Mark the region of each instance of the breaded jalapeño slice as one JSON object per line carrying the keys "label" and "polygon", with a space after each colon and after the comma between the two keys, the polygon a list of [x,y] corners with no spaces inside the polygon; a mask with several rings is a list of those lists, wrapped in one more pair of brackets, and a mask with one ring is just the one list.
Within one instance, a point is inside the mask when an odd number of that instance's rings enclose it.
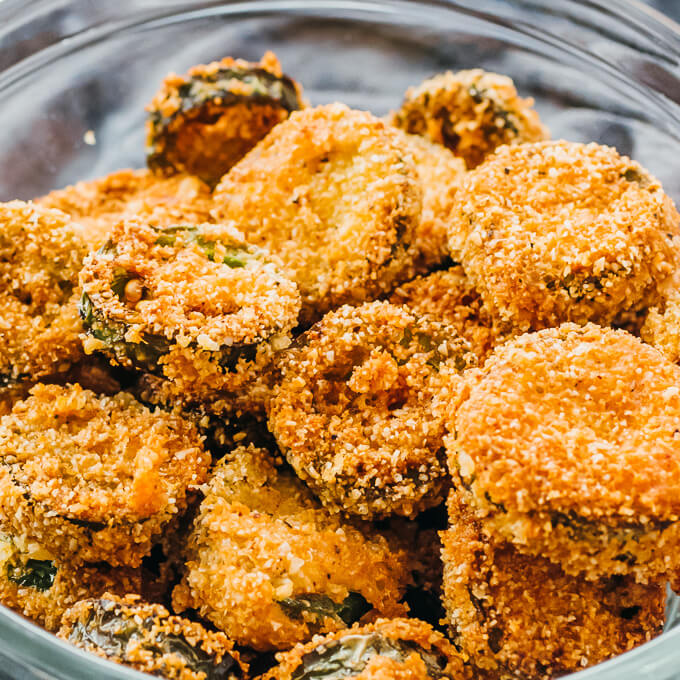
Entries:
{"label": "breaded jalape\u00f1o slice", "polygon": [[324,509],[301,481],[269,451],[249,445],[241,446],[227,454],[215,467],[187,544],[187,561],[183,581],[173,592],[174,610],[196,609],[238,643],[260,650],[285,649],[318,633],[329,633],[346,627],[366,616],[390,616],[402,614],[406,609],[399,603],[408,577],[403,550],[391,548],[386,539],[371,526],[348,523]]}
{"label": "breaded jalape\u00f1o slice", "polygon": [[66,373],[72,364],[82,358],[81,327],[75,310],[78,273],[87,250],[80,227],[72,222],[66,214],[20,201],[14,201],[0,204],[0,388],[11,387],[23,382]]}
{"label": "breaded jalape\u00f1o slice", "polygon": [[503,146],[485,162],[467,174],[457,191],[449,225],[449,250],[460,263],[496,322],[517,332],[537,330],[569,322],[607,325],[620,323],[657,302],[678,265],[680,215],[658,180],[640,165],[608,146],[559,141]]}
{"label": "breaded jalape\u00f1o slice", "polygon": [[92,180],[78,182],[36,199],[37,204],[62,211],[83,227],[83,234],[90,251],[99,248],[107,241],[109,232],[119,221],[131,217],[141,217],[154,226],[169,226],[180,223],[190,225],[210,221],[209,213],[212,206],[211,189],[197,177],[182,173],[167,177],[158,176],[147,169],[122,169]]}
{"label": "breaded jalape\u00f1o slice", "polygon": [[351,308],[347,305],[326,315],[283,353],[277,363],[282,378],[268,407],[269,426],[287,460],[329,509],[367,519],[396,515],[412,516],[443,501],[448,481],[443,443],[445,418],[432,404],[464,370],[476,362],[467,342],[453,328],[428,317],[418,318],[405,307],[378,301]]}
{"label": "breaded jalape\u00f1o slice", "polygon": [[505,144],[515,144],[538,141],[548,138],[548,131],[542,124],[537,113],[533,108],[533,99],[520,99],[512,80],[506,76],[477,69],[449,72],[438,74],[407,90],[401,108],[392,115],[391,123],[407,132],[420,135],[451,150],[455,155],[463,159],[469,169],[476,167],[498,147]]}
{"label": "breaded jalape\u00f1o slice", "polygon": [[637,584],[631,576],[605,576],[593,582],[565,574],[560,567],[541,556],[520,554],[511,544],[486,535],[484,526],[462,502],[457,491],[452,491],[449,498],[449,529],[442,532],[444,571],[444,598],[451,639],[468,656],[475,671],[474,677],[519,678],[530,680],[545,680],[583,669],[625,652],[659,635],[663,629],[666,593],[664,581]]}
{"label": "breaded jalape\u00f1o slice", "polygon": [[147,161],[149,168],[159,173],[170,174],[184,171],[198,176],[209,184],[214,184],[274,126],[287,118],[291,112],[305,107],[300,85],[282,73],[280,63],[273,53],[267,52],[259,63],[253,63],[228,57],[216,62],[194,66],[183,77],[172,73],[164,79],[160,88],[147,108],[149,114],[147,124]]}
{"label": "breaded jalape\u00f1o slice", "polygon": [[145,603],[136,595],[131,594],[121,598],[106,592],[101,598],[83,600],[74,605],[64,616],[58,635],[78,647],[102,657],[155,676],[173,680],[235,680],[242,677],[244,671],[237,652],[233,650],[233,645],[223,633],[209,631],[199,624],[171,614],[162,605]]}
{"label": "breaded jalape\u00f1o slice", "polygon": [[288,332],[296,323],[300,302],[295,285],[283,277],[263,252],[245,242],[239,232],[229,226],[206,224],[192,226],[152,227],[137,219],[117,224],[105,246],[87,258],[81,276],[82,288],[81,315],[89,336],[85,350],[103,352],[122,365],[135,367],[168,379],[198,396],[220,389],[237,389],[243,386],[247,369],[258,364],[273,351],[288,343]]}
{"label": "breaded jalape\u00f1o slice", "polygon": [[307,644],[298,644],[291,651],[278,655],[279,665],[264,676],[265,680],[339,680],[343,678],[360,678],[364,680],[376,680],[387,678],[399,678],[405,680],[436,680],[440,679],[458,680],[469,676],[463,658],[442,634],[435,631],[427,624],[416,619],[379,619],[375,623],[363,626],[357,625],[349,629],[323,636],[317,636]]}
{"label": "breaded jalape\u00f1o slice", "polygon": [[111,397],[98,395],[77,385],[60,386],[39,384],[32,388],[29,397],[13,406],[11,413],[0,418],[0,531],[12,536],[21,536],[36,542],[60,559],[76,563],[106,561],[113,565],[138,566],[171,521],[187,507],[189,489],[205,481],[210,458],[194,425],[174,414],[157,410],[152,412],[127,393],[121,392]]}
{"label": "breaded jalape\u00f1o slice", "polygon": [[83,598],[99,596],[108,591],[123,595],[129,592],[139,592],[144,586],[144,572],[141,568],[113,567],[103,562],[92,564],[75,564],[59,559],[36,542],[18,535],[12,536],[0,532],[0,603],[20,613],[51,631],[58,630],[63,612]]}
{"label": "breaded jalape\u00f1o slice", "polygon": [[308,326],[329,310],[346,303],[357,303],[376,298],[410,276],[415,254],[411,247],[420,218],[422,205],[422,186],[412,157],[399,132],[367,112],[354,110],[337,103],[296,112],[277,127],[225,175],[215,191],[213,216],[216,220],[236,223],[250,242],[263,246],[280,257],[286,273],[298,285],[302,298],[301,322]]}
{"label": "breaded jalape\u00f1o slice", "polygon": [[481,369],[467,372],[451,413],[446,444],[455,487],[489,534],[513,544],[522,553],[543,556],[560,565],[567,574],[580,575],[590,580],[617,574],[630,574],[643,584],[675,572],[680,561],[680,369],[660,353],[625,331],[589,325],[564,324],[558,328],[523,335],[496,348]]}

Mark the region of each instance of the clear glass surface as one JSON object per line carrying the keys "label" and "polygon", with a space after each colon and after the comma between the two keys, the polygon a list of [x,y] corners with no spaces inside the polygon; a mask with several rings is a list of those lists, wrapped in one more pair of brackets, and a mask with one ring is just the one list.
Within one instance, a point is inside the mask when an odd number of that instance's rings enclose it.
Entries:
{"label": "clear glass surface", "polygon": [[[276,51],[288,73],[302,82],[313,105],[336,100],[381,114],[398,105],[405,88],[440,70],[479,67],[511,75],[522,94],[533,96],[554,137],[610,144],[641,162],[662,180],[668,193],[680,204],[680,27],[635,0],[512,0],[427,1],[389,0],[275,0],[239,1],[119,0],[115,3],[59,0],[4,0],[0,5],[0,200],[30,198],[81,179],[92,178],[122,167],[144,165],[144,108],[164,74],[230,54],[255,61],[267,48]],[[101,680],[147,677],[72,648],[0,606],[0,675],[15,680]],[[680,628],[673,628],[644,646],[572,677],[582,680],[664,680],[680,677]],[[674,621],[678,602],[668,603]]]}

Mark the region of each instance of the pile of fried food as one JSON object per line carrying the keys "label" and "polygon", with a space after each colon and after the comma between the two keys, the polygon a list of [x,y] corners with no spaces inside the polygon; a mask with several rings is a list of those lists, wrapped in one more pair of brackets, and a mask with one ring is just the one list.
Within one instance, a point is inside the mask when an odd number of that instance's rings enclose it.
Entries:
{"label": "pile of fried food", "polygon": [[624,652],[662,633],[667,583],[680,583],[680,217],[658,181],[639,164],[602,145],[552,141],[529,100],[520,99],[510,78],[477,70],[440,74],[407,91],[401,108],[384,119],[339,104],[311,107],[271,53],[255,64],[229,58],[167,77],[148,108],[148,170],[122,170],[36,199],[0,204],[0,601],[80,648],[160,677],[182,680],[304,680],[545,679],[573,672]]}

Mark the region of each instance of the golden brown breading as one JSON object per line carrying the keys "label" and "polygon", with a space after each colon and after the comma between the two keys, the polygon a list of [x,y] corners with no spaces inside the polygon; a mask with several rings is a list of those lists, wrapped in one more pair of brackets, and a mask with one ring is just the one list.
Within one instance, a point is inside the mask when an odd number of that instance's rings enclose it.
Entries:
{"label": "golden brown breading", "polygon": [[111,397],[100,397],[77,386],[35,385],[28,398],[15,404],[10,414],[0,418],[0,529],[18,539],[34,540],[63,560],[96,562],[104,559],[113,565],[138,566],[168,522],[185,508],[188,487],[205,482],[210,460],[193,425],[172,414],[150,411],[124,392]]}
{"label": "golden brown breading", "polygon": [[289,471],[277,469],[268,451],[250,446],[236,449],[217,466],[209,484],[189,541],[185,578],[173,593],[173,608],[179,612],[193,607],[237,642],[260,650],[288,648],[297,642],[307,640],[316,632],[329,632],[343,628],[368,613],[392,616],[404,613],[405,609],[398,603],[408,576],[403,555],[397,550],[393,551],[379,534],[344,523],[324,510],[302,483]]}
{"label": "golden brown breading", "polygon": [[112,228],[120,221],[133,216],[143,217],[150,224],[157,226],[168,226],[174,224],[186,224],[193,225],[210,221],[211,196],[209,187],[196,177],[182,174],[167,178],[159,177],[147,170],[122,169],[100,178],[88,181],[82,181],[62,189],[53,191],[35,201],[38,205],[61,210],[83,226],[85,238],[90,249],[97,249],[105,243]]}
{"label": "golden brown breading", "polygon": [[640,337],[663,353],[669,360],[675,363],[680,363],[680,268],[677,268],[663,289],[659,305],[649,310],[640,331]]}
{"label": "golden brown breading", "polygon": [[114,395],[121,390],[121,385],[108,361],[103,357],[92,357],[84,356],[81,360],[71,365],[67,372],[57,373],[34,380],[27,379],[19,383],[0,389],[0,416],[9,414],[15,403],[28,397],[31,388],[39,382],[49,384],[57,384],[78,383],[82,387],[100,394]]}
{"label": "golden brown breading", "polygon": [[397,129],[402,143],[413,159],[422,187],[422,212],[410,246],[415,258],[415,271],[425,272],[443,262],[448,255],[448,224],[450,220],[455,194],[465,172],[465,166],[462,160],[453,155],[449,150],[420,136],[407,134]]}
{"label": "golden brown breading", "polygon": [[273,353],[290,343],[289,331],[296,325],[300,299],[295,284],[281,276],[267,254],[246,243],[240,233],[227,225],[200,224],[194,227],[176,226],[158,229],[136,219],[116,224],[105,247],[87,257],[80,277],[83,293],[81,312],[89,336],[85,343],[86,351],[103,351],[118,363],[159,374],[172,384],[171,390],[183,401],[208,401],[225,391],[235,394],[246,390],[268,363]]}
{"label": "golden brown breading", "polygon": [[170,614],[163,606],[144,602],[136,595],[131,594],[121,598],[107,592],[99,599],[89,599],[79,602],[65,613],[58,636],[74,645],[104,658],[168,680],[237,680],[246,670],[230,640],[222,633],[209,631],[199,624]]}
{"label": "golden brown breading", "polygon": [[487,537],[482,527],[453,491],[449,498],[450,528],[442,533],[443,545],[445,603],[452,641],[468,655],[482,677],[545,680],[594,665],[643,643],[662,632],[664,622],[665,588],[664,583],[636,584],[631,577],[616,576],[592,582],[564,574],[560,567],[543,558],[520,554],[512,545]]}
{"label": "golden brown breading", "polygon": [[108,591],[123,595],[127,593],[140,591],[143,586],[143,570],[124,567],[112,567],[105,563],[93,565],[74,565],[60,560],[35,542],[0,534],[0,603],[15,610],[51,631],[58,630],[64,612],[78,601],[88,597],[97,597]]}
{"label": "golden brown breading", "polygon": [[385,302],[374,302],[355,307],[345,306],[323,318],[281,355],[277,364],[282,379],[268,405],[268,424],[287,460],[329,509],[365,518],[384,517],[393,514],[411,516],[444,500],[448,481],[442,440],[444,433],[443,417],[431,408],[432,398],[447,384],[450,372],[455,376],[475,361],[466,342],[450,327],[428,318],[418,319],[405,308]]}
{"label": "golden brown breading", "polygon": [[147,163],[155,172],[170,174],[184,171],[198,176],[211,185],[216,184],[222,176],[277,124],[286,119],[291,112],[305,107],[300,85],[283,74],[278,60],[272,52],[267,52],[258,64],[228,57],[218,61],[194,66],[183,76],[171,73],[163,81],[160,88],[147,108],[149,115],[147,122]]}
{"label": "golden brown breading", "polygon": [[422,276],[402,285],[393,292],[389,299],[391,303],[406,305],[415,315],[420,316],[427,314],[453,327],[461,337],[465,338],[482,364],[494,347],[505,339],[492,318],[461,266],[457,265],[448,269]]}
{"label": "golden brown breading", "polygon": [[412,159],[403,147],[397,132],[369,113],[352,110],[340,104],[332,104],[294,113],[279,125],[224,177],[214,193],[214,217],[219,221],[234,221],[250,241],[280,256],[289,275],[298,285],[302,298],[301,322],[312,323],[325,312],[344,303],[359,302],[388,291],[408,274],[412,255],[407,249],[413,239],[421,211],[421,188]]}
{"label": "golden brown breading", "polygon": [[458,680],[469,677],[462,655],[439,633],[435,631],[426,623],[413,619],[381,619],[372,624],[362,626],[358,624],[349,629],[322,636],[316,636],[306,644],[298,644],[290,651],[277,654],[279,665],[263,676],[263,680],[309,680],[323,676],[323,669],[333,669],[335,677],[352,678],[364,680],[436,680],[443,678]]}
{"label": "golden brown breading", "polygon": [[77,313],[75,287],[86,248],[79,226],[71,222],[66,214],[19,201],[0,203],[0,387],[9,387],[25,380],[37,380],[41,377],[66,372],[72,364],[83,356],[82,345],[79,336],[82,329]]}
{"label": "golden brown breading", "polygon": [[526,334],[497,348],[483,368],[466,373],[446,442],[454,483],[490,532],[513,543],[522,552],[542,555],[561,565],[566,572],[594,579],[604,575],[633,574],[642,582],[673,571],[680,561],[680,368],[630,334],[589,324],[584,327],[566,323],[559,328]]}
{"label": "golden brown breading", "polygon": [[468,168],[475,168],[500,145],[540,141],[548,138],[548,131],[541,123],[537,113],[533,109],[533,99],[520,99],[512,81],[509,77],[476,69],[438,74],[407,90],[401,108],[392,114],[391,121],[394,125],[410,133],[418,134],[446,147],[464,160]]}
{"label": "golden brown breading", "polygon": [[139,401],[150,406],[157,406],[165,410],[175,410],[183,417],[192,420],[205,438],[205,445],[215,458],[220,458],[237,447],[251,443],[258,447],[276,449],[276,442],[267,427],[264,405],[271,396],[275,376],[267,371],[241,392],[204,403],[199,403],[189,400],[170,382],[149,373],[139,373],[137,380],[129,389]]}
{"label": "golden brown breading", "polygon": [[609,147],[560,141],[504,147],[463,179],[451,220],[450,249],[493,314],[520,332],[554,326],[566,321],[581,323],[592,321],[605,325],[615,322],[624,312],[634,312],[656,303],[661,288],[678,263],[680,217],[658,181],[639,165]]}

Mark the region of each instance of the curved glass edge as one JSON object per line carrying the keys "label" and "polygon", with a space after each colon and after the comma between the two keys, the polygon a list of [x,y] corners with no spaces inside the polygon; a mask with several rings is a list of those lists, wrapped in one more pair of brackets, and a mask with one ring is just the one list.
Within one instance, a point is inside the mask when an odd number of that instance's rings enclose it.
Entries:
{"label": "curved glass edge", "polygon": [[[148,676],[76,649],[6,608],[0,604],[0,640],[14,652],[13,660],[32,670],[36,679],[89,680],[95,676],[103,680],[142,680]],[[72,32],[52,33],[40,47],[12,64],[0,64],[0,88],[36,69],[64,50],[72,51],[115,32],[138,24],[196,10],[196,4],[171,0],[145,0],[143,13],[136,12],[134,20],[129,19],[130,6],[139,6],[127,0],[114,4],[102,3],[87,21],[72,27]],[[448,0],[432,0],[416,3],[405,0],[262,0],[255,2],[228,0],[224,2],[204,2],[202,11],[225,11],[258,13],[320,11],[330,9],[381,15],[383,19],[391,14],[397,15],[407,9],[411,12],[427,12],[429,8],[473,11],[481,16],[492,11],[509,21],[513,17],[508,4],[494,1],[456,2]],[[660,677],[680,676],[679,660],[668,651],[680,645],[680,626],[637,648],[601,664],[569,676],[581,680],[619,680],[634,670],[636,678],[655,680]],[[615,18],[626,18],[630,27],[643,29],[638,39],[648,39],[651,47],[657,47],[659,38],[672,48],[664,60],[673,67],[680,65],[680,26],[667,17],[635,0],[577,2],[567,0],[554,3],[553,12],[567,17],[570,10],[588,8],[604,12]],[[6,0],[7,5],[0,4],[0,49],[14,32],[26,26],[33,18],[79,4],[61,0],[41,0],[28,5],[22,0]],[[546,3],[529,1],[516,3],[535,6],[537,13],[546,9]],[[678,605],[674,600],[670,611],[677,613]],[[645,57],[655,58],[652,49]],[[553,33],[555,39],[563,38]]]}
{"label": "curved glass edge", "polygon": [[[677,38],[680,33],[680,23],[651,6],[645,3],[641,0],[628,0],[631,6],[635,7],[640,14],[645,15],[652,18],[661,25],[665,26],[668,32],[668,34]],[[678,51],[680,51],[680,45],[678,45]]]}
{"label": "curved glass edge", "polygon": [[147,680],[150,676],[83,651],[60,639],[0,604],[0,639],[4,647],[0,652],[0,660],[4,650],[12,650],[12,658],[6,658],[7,664],[20,664],[23,673],[28,672],[34,674],[26,677],[26,680],[90,680]]}
{"label": "curved glass edge", "polygon": [[[636,0],[623,0],[611,6],[604,0],[557,0],[548,4],[541,0],[518,0],[511,2],[496,0],[424,0],[417,2],[402,0],[262,0],[255,2],[232,0],[195,3],[147,0],[140,5],[131,0],[121,0],[120,5],[101,11],[99,4],[74,3],[77,9],[81,4],[98,9],[87,12],[75,22],[50,22],[50,32],[35,38],[36,46],[44,39],[44,44],[9,66],[3,67],[0,48],[0,89],[7,88],[49,63],[125,30],[143,31],[158,25],[214,16],[245,15],[252,17],[275,13],[318,16],[331,11],[337,17],[350,16],[363,22],[371,20],[404,24],[408,19],[437,28],[448,25],[455,28],[451,20],[456,13],[463,13],[467,21],[495,23],[511,36],[516,44],[533,51],[548,50],[552,56],[558,55],[571,67],[590,68],[605,72],[613,87],[625,79],[628,89],[636,90],[635,102],[639,107],[654,106],[656,121],[664,131],[680,139],[680,58],[678,34],[669,24],[657,21],[655,13],[641,12]],[[16,18],[3,28],[2,7],[0,3],[0,47],[22,22]],[[55,7],[62,11],[65,1],[44,0],[45,9]],[[27,16],[35,15],[27,10]]]}

